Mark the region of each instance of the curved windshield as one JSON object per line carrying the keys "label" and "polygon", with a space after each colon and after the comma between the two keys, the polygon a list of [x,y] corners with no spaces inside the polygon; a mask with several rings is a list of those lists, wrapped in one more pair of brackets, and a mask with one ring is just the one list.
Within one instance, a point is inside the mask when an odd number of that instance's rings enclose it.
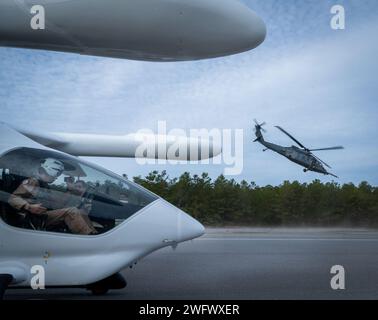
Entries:
{"label": "curved windshield", "polygon": [[20,148],[6,154],[0,158],[0,215],[5,222],[15,227],[45,231],[86,235],[95,235],[107,232],[152,202],[158,197],[138,186],[106,171],[87,164],[73,157],[66,156],[56,152],[27,148]]}

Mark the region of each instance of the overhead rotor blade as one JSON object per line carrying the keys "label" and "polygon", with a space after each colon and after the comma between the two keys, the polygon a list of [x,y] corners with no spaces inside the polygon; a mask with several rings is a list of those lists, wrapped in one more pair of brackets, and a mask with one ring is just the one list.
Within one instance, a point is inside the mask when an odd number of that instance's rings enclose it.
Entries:
{"label": "overhead rotor blade", "polygon": [[338,176],[332,173],[328,172],[328,175],[330,175],[336,178],[340,178]]}
{"label": "overhead rotor blade", "polygon": [[316,151],[331,150],[341,150],[345,148],[342,146],[336,146],[334,147],[325,148],[313,149],[308,150],[311,151]]}
{"label": "overhead rotor blade", "polygon": [[282,128],[280,126],[276,126],[276,128],[277,128],[289,137],[294,141],[301,147],[304,149],[308,150],[307,148],[296,139],[290,134]]}
{"label": "overhead rotor blade", "polygon": [[[103,157],[141,158],[171,160],[195,161],[212,158],[222,153],[221,145],[205,138],[189,137],[182,136],[136,133],[132,133],[124,135],[109,135],[55,132],[55,133],[42,132],[13,128],[17,131],[35,142],[50,148],[76,156]],[[175,149],[177,145],[180,149]],[[185,152],[180,151],[184,148]],[[193,149],[198,152],[192,152]]]}
{"label": "overhead rotor blade", "polygon": [[330,169],[332,169],[332,167],[322,160],[313,154],[312,154],[315,158],[326,166]]}

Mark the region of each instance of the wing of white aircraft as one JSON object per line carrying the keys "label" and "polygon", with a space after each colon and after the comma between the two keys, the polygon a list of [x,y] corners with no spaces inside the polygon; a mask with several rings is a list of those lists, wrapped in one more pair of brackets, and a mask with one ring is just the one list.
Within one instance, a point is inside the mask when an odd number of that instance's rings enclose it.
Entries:
{"label": "wing of white aircraft", "polygon": [[241,2],[233,0],[160,0],[42,0],[37,1],[21,0],[0,0],[0,46],[59,51],[109,57],[151,61],[185,61],[211,58],[230,55],[254,49],[264,41],[266,33],[265,24],[258,15]]}
{"label": "wing of white aircraft", "polygon": [[206,138],[190,138],[183,136],[145,134],[143,133],[135,133],[124,135],[108,135],[73,133],[63,133],[59,132],[51,133],[40,132],[16,128],[15,129],[20,133],[38,143],[50,148],[76,156],[110,157],[143,158],[172,160],[189,161],[197,161],[212,158],[218,155],[222,152],[222,148],[218,143]]}

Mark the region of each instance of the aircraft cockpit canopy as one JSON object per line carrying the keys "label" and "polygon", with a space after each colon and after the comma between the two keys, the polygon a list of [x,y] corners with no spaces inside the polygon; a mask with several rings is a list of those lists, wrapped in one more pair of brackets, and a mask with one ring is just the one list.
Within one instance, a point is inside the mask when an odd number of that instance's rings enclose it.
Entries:
{"label": "aircraft cockpit canopy", "polygon": [[[67,216],[77,218],[79,214],[81,218],[92,232],[87,234],[102,234],[112,229],[151,203],[158,199],[158,197],[141,187],[101,168],[89,164],[76,158],[52,151],[28,148],[17,148],[0,157],[0,216],[3,221],[15,227],[40,231],[77,234],[78,227],[74,228],[70,225]],[[47,159],[53,159],[64,168],[60,174],[51,181],[44,181],[41,165]],[[43,208],[41,213],[34,207]]]}

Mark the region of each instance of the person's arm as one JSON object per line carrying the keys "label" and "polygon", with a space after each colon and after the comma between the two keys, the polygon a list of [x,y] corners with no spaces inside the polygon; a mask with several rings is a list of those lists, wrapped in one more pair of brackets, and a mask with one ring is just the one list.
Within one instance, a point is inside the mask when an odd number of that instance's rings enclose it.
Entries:
{"label": "person's arm", "polygon": [[9,205],[19,211],[26,211],[35,214],[41,214],[46,212],[46,208],[45,208],[40,204],[32,204],[27,201],[27,196],[33,193],[39,186],[37,181],[33,179],[30,179],[23,181],[21,185],[16,189],[10,197],[8,201]]}
{"label": "person's arm", "polygon": [[29,202],[24,198],[28,193],[27,189],[26,188],[26,184],[28,180],[25,180],[13,193],[10,197],[8,201],[9,205],[16,209],[17,210],[22,211],[20,210],[25,210],[27,211],[29,206]]}

